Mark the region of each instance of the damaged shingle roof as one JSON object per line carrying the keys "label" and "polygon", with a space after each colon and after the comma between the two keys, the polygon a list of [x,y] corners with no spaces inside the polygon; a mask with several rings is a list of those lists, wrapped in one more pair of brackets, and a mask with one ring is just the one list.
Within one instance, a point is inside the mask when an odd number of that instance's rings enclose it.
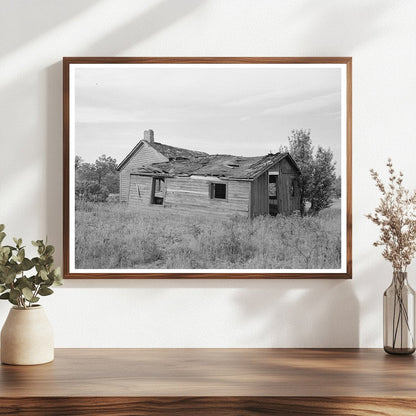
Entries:
{"label": "damaged shingle roof", "polygon": [[194,175],[219,177],[233,179],[244,179],[248,180],[253,179],[269,169],[274,165],[287,156],[297,169],[296,165],[288,153],[277,153],[275,154],[269,154],[265,156],[251,157],[242,157],[230,155],[207,155],[195,157],[185,160],[171,160],[168,162],[154,163],[145,167],[132,170],[131,173],[146,175],[175,176],[189,176]]}
{"label": "damaged shingle roof", "polygon": [[157,142],[150,143],[150,142],[144,140],[140,140],[138,144],[133,148],[117,167],[117,170],[120,171],[127,163],[145,143],[149,146],[153,148],[168,159],[170,160],[177,159],[175,160],[185,159],[189,159],[202,156],[207,156],[208,154],[203,152],[186,149],[167,145]]}
{"label": "damaged shingle roof", "polygon": [[189,159],[202,156],[207,156],[207,153],[180,148],[167,145],[157,142],[149,143],[150,146],[166,157],[170,160],[175,159],[179,160],[182,159]]}

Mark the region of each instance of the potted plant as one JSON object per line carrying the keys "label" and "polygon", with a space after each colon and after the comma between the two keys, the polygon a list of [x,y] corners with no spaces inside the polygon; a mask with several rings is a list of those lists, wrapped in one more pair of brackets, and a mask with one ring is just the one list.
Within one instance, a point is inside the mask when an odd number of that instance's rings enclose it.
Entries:
{"label": "potted plant", "polygon": [[63,284],[59,266],[54,268],[54,246],[47,244],[42,240],[32,241],[33,246],[37,247],[38,256],[28,259],[21,238],[14,238],[14,245],[1,245],[6,236],[4,231],[5,226],[0,223],[0,299],[8,300],[13,306],[10,310],[1,332],[1,361],[6,364],[23,365],[41,364],[52,361],[54,357],[53,331],[42,306],[37,304],[41,296],[47,296],[53,293],[51,286]]}
{"label": "potted plant", "polygon": [[372,214],[366,215],[370,220],[380,227],[380,235],[374,246],[384,246],[382,256],[392,264],[393,272],[392,284],[385,290],[383,298],[383,330],[384,351],[393,354],[412,354],[415,350],[415,293],[408,283],[407,278],[407,267],[411,264],[416,252],[416,191],[411,191],[403,186],[403,173],[394,171],[391,159],[388,159],[387,167],[389,174],[388,184],[384,184],[375,170],[370,170],[372,177],[381,193],[381,197],[379,205]]}

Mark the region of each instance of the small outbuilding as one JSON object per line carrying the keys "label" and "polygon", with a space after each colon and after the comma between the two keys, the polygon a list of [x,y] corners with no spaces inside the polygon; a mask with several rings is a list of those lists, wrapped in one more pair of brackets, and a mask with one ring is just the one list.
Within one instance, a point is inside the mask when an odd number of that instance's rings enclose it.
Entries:
{"label": "small outbuilding", "polygon": [[262,215],[290,214],[300,209],[299,168],[289,153],[279,153],[253,157],[247,157],[228,155],[212,155],[205,153],[166,145],[154,141],[154,132],[148,129],[144,134],[144,139],[139,142],[119,165],[117,169],[120,173],[120,200],[130,206],[142,210],[154,210],[167,209],[185,213],[224,215],[236,214],[251,217]]}

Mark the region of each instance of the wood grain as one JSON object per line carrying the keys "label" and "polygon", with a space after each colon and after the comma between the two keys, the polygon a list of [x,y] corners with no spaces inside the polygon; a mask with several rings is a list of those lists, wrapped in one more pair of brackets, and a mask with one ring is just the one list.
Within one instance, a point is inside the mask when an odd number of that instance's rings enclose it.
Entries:
{"label": "wood grain", "polygon": [[316,397],[296,397],[290,398],[260,397],[229,397],[225,398],[199,397],[164,397],[160,398],[146,397],[63,397],[54,398],[46,397],[25,397],[18,400],[0,398],[0,415],[39,416],[68,416],[76,415],[91,416],[95,415],[118,416],[221,416],[253,416],[264,415],[279,416],[366,416],[370,415],[399,416],[414,416],[416,412],[416,403],[414,399],[386,398],[364,398],[344,397],[338,398]]}
{"label": "wood grain", "polygon": [[331,350],[325,349],[139,349],[57,349],[55,362],[39,366],[0,366],[0,414],[35,415],[185,415],[307,415],[416,415],[416,362],[413,356],[398,357],[386,355],[382,350],[354,349]]}
{"label": "wood grain", "polygon": [[[327,279],[352,279],[352,273],[352,57],[347,57],[63,57],[63,64],[63,140],[63,167],[63,272],[64,278],[71,279],[112,279],[116,278],[129,279],[193,279],[197,278],[208,279],[308,279],[312,278]],[[107,273],[70,273],[69,268],[69,218],[70,214],[69,205],[69,100],[69,64],[84,64],[82,63],[111,64],[123,63],[128,64],[139,63],[169,64],[173,63],[190,64],[213,64],[217,63],[246,64],[345,64],[347,69],[346,104],[347,116],[346,151],[347,192],[346,199],[347,210],[346,227],[346,272],[334,273],[264,273],[260,272],[254,273],[192,273],[155,273],[151,271],[144,273],[119,273],[115,272]]]}
{"label": "wood grain", "polygon": [[386,355],[382,350],[353,349],[100,349],[57,349],[55,362],[39,366],[0,366],[0,414],[35,415],[194,415],[313,415],[416,415],[416,362],[413,356],[398,357]]}

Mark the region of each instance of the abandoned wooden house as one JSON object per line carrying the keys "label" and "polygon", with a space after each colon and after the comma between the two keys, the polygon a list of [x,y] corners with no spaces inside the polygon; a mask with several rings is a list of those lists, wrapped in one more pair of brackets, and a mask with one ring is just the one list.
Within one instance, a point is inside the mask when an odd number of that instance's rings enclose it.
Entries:
{"label": "abandoned wooden house", "polygon": [[155,142],[153,130],[146,130],[143,138],[117,167],[120,174],[120,201],[141,209],[168,209],[186,213],[192,212],[202,214],[232,215],[237,214],[249,217],[264,215],[290,214],[300,209],[300,198],[299,181],[300,171],[292,157],[287,153],[279,153],[256,157],[243,157],[228,155],[210,155],[206,153],[179,148]]}

